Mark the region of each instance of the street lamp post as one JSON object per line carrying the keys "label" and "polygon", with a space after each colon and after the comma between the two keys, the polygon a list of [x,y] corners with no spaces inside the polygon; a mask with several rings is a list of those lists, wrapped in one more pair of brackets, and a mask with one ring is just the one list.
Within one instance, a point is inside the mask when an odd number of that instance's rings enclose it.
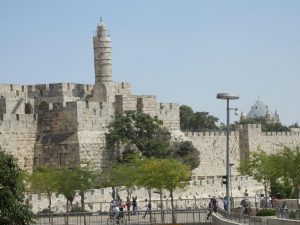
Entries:
{"label": "street lamp post", "polygon": [[237,113],[237,109],[235,108],[230,108],[229,105],[229,101],[232,100],[239,99],[239,96],[235,94],[229,93],[218,93],[217,95],[217,99],[227,100],[227,106],[226,111],[227,109],[227,125],[226,144],[226,186],[226,193],[228,204],[228,212],[230,213],[231,202],[230,189],[231,185],[230,172],[230,160],[229,141],[229,135],[230,131],[229,126],[230,114],[230,110],[234,109]]}
{"label": "street lamp post", "polygon": [[[230,192],[232,200],[233,198],[232,195],[233,197],[232,190],[232,167],[234,164],[233,163],[229,163],[230,171]],[[234,205],[230,200],[231,205],[234,206]]]}

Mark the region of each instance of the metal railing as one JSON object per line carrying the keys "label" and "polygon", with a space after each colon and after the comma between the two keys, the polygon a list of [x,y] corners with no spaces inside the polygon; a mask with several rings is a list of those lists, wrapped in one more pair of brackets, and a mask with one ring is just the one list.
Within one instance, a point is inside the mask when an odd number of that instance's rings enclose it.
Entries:
{"label": "metal railing", "polygon": [[[174,223],[172,222],[183,224],[194,224],[198,223],[211,222],[211,220],[207,220],[208,209],[194,209],[192,210],[162,210],[141,211],[131,212],[123,211],[124,217],[121,223],[114,221],[113,225],[114,224],[118,224],[120,225],[125,224],[132,225],[153,224]],[[36,215],[36,225],[111,225],[111,216],[115,212],[100,212],[98,213],[74,213],[52,214],[40,214]]]}
{"label": "metal railing", "polygon": [[300,220],[300,210],[298,209],[284,209],[278,208],[277,211],[277,217],[280,218],[287,219]]}
{"label": "metal railing", "polygon": [[[277,218],[260,217],[254,216],[249,216],[238,213],[230,212],[229,214],[228,212],[221,209],[218,209],[218,214],[222,216],[224,219],[229,220],[233,222],[244,224],[257,225],[262,225],[271,224],[276,220],[277,220],[276,224],[286,224],[286,223],[289,219],[294,220],[294,221],[298,219],[299,221],[299,214],[294,214],[296,215],[295,217],[291,217],[291,212],[288,212],[288,210],[283,211],[279,209],[277,211]],[[300,221],[296,223],[300,225]],[[295,224],[295,223],[296,222],[292,223]]]}
{"label": "metal railing", "polygon": [[229,220],[233,222],[244,224],[257,225],[263,225],[268,224],[268,220],[264,218],[252,216],[242,215],[244,214],[235,213],[231,212],[229,213],[226,211],[219,209],[218,212],[218,214],[222,216],[225,219]]}

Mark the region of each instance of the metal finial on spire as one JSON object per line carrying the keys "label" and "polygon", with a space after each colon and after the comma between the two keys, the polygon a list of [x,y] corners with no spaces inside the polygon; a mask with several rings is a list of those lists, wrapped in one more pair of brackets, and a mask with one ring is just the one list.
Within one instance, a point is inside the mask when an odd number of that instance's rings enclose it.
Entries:
{"label": "metal finial on spire", "polygon": [[102,22],[102,17],[100,17],[100,22]]}

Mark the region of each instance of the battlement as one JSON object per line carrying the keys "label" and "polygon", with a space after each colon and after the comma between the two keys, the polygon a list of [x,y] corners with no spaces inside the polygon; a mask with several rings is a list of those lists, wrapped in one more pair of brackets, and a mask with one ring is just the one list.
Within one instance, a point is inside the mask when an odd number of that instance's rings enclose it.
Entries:
{"label": "battlement", "polygon": [[159,109],[162,110],[175,110],[179,109],[180,105],[176,103],[159,103]]}
{"label": "battlement", "polygon": [[[208,131],[206,132],[184,132],[185,136],[189,138],[202,137],[220,137],[225,136],[227,135],[226,131]],[[229,134],[229,136],[236,136],[240,133],[237,131],[231,131]]]}
{"label": "battlement", "polygon": [[237,130],[244,129],[256,129],[261,130],[261,124],[239,124],[235,126]]}
{"label": "battlement", "polygon": [[70,92],[75,96],[82,96],[86,94],[90,94],[92,89],[93,89],[93,85],[89,84],[67,83],[51,83],[49,84],[42,84],[30,85],[8,84],[0,84],[0,95],[10,95],[14,92],[17,97],[22,92],[26,93],[30,97],[38,98],[44,96],[50,97],[59,96],[63,96],[64,94],[65,93]]}
{"label": "battlement", "polygon": [[78,112],[79,113],[83,113],[87,115],[99,115],[99,117],[102,116],[109,116],[114,115],[114,110],[113,112],[114,106],[114,104],[109,102],[96,102],[85,100],[87,101],[77,101],[70,104],[67,103],[69,107],[74,107],[75,104]]}
{"label": "battlement", "polygon": [[300,136],[300,132],[262,132],[262,136],[295,136],[299,137]]}
{"label": "battlement", "polygon": [[115,90],[115,94],[118,95],[131,95],[131,84],[129,82],[125,82],[117,83],[119,82],[114,82]]}
{"label": "battlement", "polygon": [[38,116],[37,114],[0,114],[0,126],[1,124],[1,123],[6,122],[18,121],[19,122],[33,122],[37,120]]}
{"label": "battlement", "polygon": [[[30,132],[35,132],[37,124],[38,115],[34,114],[0,114],[0,133],[2,134],[4,133],[15,132],[16,134],[22,132],[27,132],[32,133]],[[0,142],[0,144],[4,144],[2,143]]]}
{"label": "battlement", "polygon": [[26,91],[27,87],[26,85],[10,84],[0,84],[0,87],[1,93],[10,92],[12,92],[17,90],[24,91],[22,92]]}

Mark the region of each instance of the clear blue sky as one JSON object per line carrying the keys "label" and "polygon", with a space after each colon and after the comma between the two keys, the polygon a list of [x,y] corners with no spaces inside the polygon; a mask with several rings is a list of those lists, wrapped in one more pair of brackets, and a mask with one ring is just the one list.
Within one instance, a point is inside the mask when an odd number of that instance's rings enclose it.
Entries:
{"label": "clear blue sky", "polygon": [[[264,101],[272,112],[278,109],[283,123],[288,125],[300,121],[299,87],[300,81],[300,1],[294,0],[281,1],[271,0],[202,1],[198,0],[131,0],[117,1],[91,0],[87,1],[77,0],[53,0],[49,1],[31,0],[1,0],[0,5],[0,83],[9,83],[28,84],[65,82],[94,83],[93,52],[92,37],[101,16],[112,36],[113,77],[115,81],[131,81],[134,94],[155,94],[160,102],[175,102],[188,105],[198,111],[207,111],[225,121],[225,102],[216,99],[217,92],[234,92],[240,94],[240,99],[231,103],[235,107],[247,113],[259,97]],[[232,112],[232,119],[236,119]]]}

